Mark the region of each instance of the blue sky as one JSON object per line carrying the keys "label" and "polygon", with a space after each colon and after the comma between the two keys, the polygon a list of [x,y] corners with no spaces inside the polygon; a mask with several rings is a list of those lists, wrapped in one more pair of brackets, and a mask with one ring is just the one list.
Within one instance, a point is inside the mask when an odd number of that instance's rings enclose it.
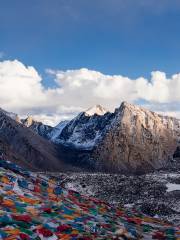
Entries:
{"label": "blue sky", "polygon": [[[160,71],[166,73],[166,78],[173,79],[172,75],[180,72],[180,0],[79,0],[33,0],[29,1],[19,0],[6,0],[1,2],[0,11],[0,60],[2,63],[6,60],[11,61],[7,64],[2,64],[2,69],[16,69],[29,77],[30,72],[27,66],[33,66],[39,76],[38,78],[33,71],[32,82],[36,80],[37,88],[54,88],[61,87],[64,93],[74,96],[70,100],[69,104],[64,104],[68,101],[64,97],[58,98],[57,94],[61,94],[58,88],[53,96],[59,104],[65,105],[65,109],[71,107],[71,112],[73,112],[73,107],[79,109],[87,107],[97,101],[106,105],[111,108],[117,106],[121,100],[125,100],[144,104],[154,106],[158,104],[158,109],[165,111],[167,105],[167,111],[174,110],[179,110],[179,99],[172,97],[180,86],[180,75],[177,80],[173,80],[170,89],[168,80],[165,82],[162,74],[154,74],[155,78],[158,82],[154,83],[151,77],[151,71]],[[132,81],[140,77],[145,77],[146,89],[143,80],[141,83],[142,92],[145,89],[149,92],[148,98],[138,91],[139,83],[137,80],[136,88],[137,96],[132,98],[133,90],[123,97],[115,98],[111,101],[106,99],[113,99],[107,93],[108,82],[106,86],[101,83],[95,86],[98,78],[100,83],[104,76],[99,77],[98,72],[104,74],[107,80],[107,75],[119,75],[126,76]],[[94,101],[90,100],[83,105],[78,100],[74,107],[74,99],[81,95],[87,85],[89,89],[93,89],[92,93],[97,97]],[[127,81],[120,77],[122,84],[117,83],[115,79],[111,89],[111,94],[123,95],[126,87],[131,88],[132,82],[128,85]],[[72,86],[75,86],[79,77],[83,79],[83,88],[77,90],[72,92]],[[57,108],[50,106],[45,108],[43,102],[43,109],[34,110],[46,114],[51,107],[51,111],[56,111]],[[10,78],[8,74],[6,78],[15,81],[17,76],[24,78],[14,70]],[[153,94],[154,89],[163,89],[159,97]],[[4,100],[0,99],[0,104],[10,110],[15,108],[4,105]],[[87,81],[89,75],[93,79],[94,83],[89,86]],[[96,70],[95,74],[86,70],[80,71],[81,68]],[[97,89],[103,93],[103,101],[100,97]],[[78,72],[66,72],[70,69],[80,70]],[[26,111],[17,107],[17,111],[24,113]],[[67,84],[68,78],[74,77],[71,82]],[[115,92],[117,84],[121,91]],[[31,108],[29,104],[26,110],[31,112]],[[59,75],[60,70],[63,70],[63,77]],[[152,89],[149,88],[148,82],[152,83]],[[41,82],[38,86],[39,77],[41,77]],[[78,88],[82,83],[78,80]],[[19,62],[13,62],[16,58]],[[42,95],[42,101],[46,97]],[[82,95],[82,99],[86,98]]]}
{"label": "blue sky", "polygon": [[0,51],[5,53],[5,58],[12,59],[18,59],[28,65],[34,65],[42,75],[45,68],[71,69],[75,69],[83,67],[100,71],[107,74],[119,74],[126,75],[130,77],[149,76],[151,71],[158,70],[164,71],[168,74],[179,72],[180,68],[180,63],[179,59],[180,53],[180,2],[175,0],[171,1],[163,0],[156,1],[152,0],[90,0],[33,0],[29,1],[19,0],[7,0],[1,1],[0,14]]}

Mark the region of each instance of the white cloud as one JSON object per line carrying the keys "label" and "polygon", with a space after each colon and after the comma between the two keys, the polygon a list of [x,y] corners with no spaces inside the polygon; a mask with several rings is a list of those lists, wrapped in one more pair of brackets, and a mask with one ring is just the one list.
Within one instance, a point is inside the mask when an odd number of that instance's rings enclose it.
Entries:
{"label": "white cloud", "polygon": [[175,74],[169,80],[164,72],[156,71],[151,73],[151,79],[149,80],[142,77],[136,79],[132,79],[119,75],[105,75],[99,72],[89,70],[84,68],[84,69],[75,70],[59,71],[47,70],[47,72],[54,75],[58,84],[63,87],[63,95],[69,95],[74,99],[73,103],[77,103],[77,99],[72,97],[79,95],[80,99],[84,100],[86,105],[91,102],[96,103],[99,101],[106,104],[111,108],[117,105],[122,101],[125,100],[133,102],[141,99],[152,102],[161,103],[180,101],[180,74]]}
{"label": "white cloud", "polygon": [[[50,123],[54,122],[56,123],[60,120],[70,118],[78,112],[91,106],[98,103],[103,105],[111,110],[120,105],[121,101],[125,101],[136,102],[142,100],[149,104],[150,108],[153,109],[153,106],[158,106],[158,111],[176,113],[179,109],[170,109],[173,104],[180,105],[180,74],[176,74],[169,78],[167,78],[165,73],[157,71],[151,73],[151,78],[150,80],[140,77],[136,79],[132,79],[119,75],[105,75],[99,72],[90,70],[84,68],[77,70],[71,70],[63,71],[50,69],[45,71],[53,77],[57,85],[57,88],[46,88],[44,87],[42,78],[34,67],[26,66],[22,63],[16,60],[12,61],[0,61],[0,103],[1,107],[7,110],[16,112],[22,115],[27,114],[32,114],[41,119],[45,119]],[[168,108],[163,106],[168,103]]]}
{"label": "white cloud", "polygon": [[75,108],[72,103],[66,106],[66,102],[62,102],[63,88],[59,87],[55,89],[51,88],[46,89],[43,85],[43,80],[34,67],[30,66],[26,66],[22,63],[17,60],[13,61],[4,61],[0,62],[0,107],[8,111],[16,112],[22,116],[27,115],[33,115],[39,120],[45,120],[43,121],[50,124],[54,123],[55,124],[62,120],[73,117],[75,113],[76,114],[83,109],[77,106]]}
{"label": "white cloud", "polygon": [[46,101],[46,97],[45,90],[41,82],[41,78],[37,72],[33,67],[27,67],[20,62],[16,60],[14,61],[6,61],[0,62],[0,102],[1,106],[7,109],[14,109],[21,110],[26,109],[40,105],[42,106]]}

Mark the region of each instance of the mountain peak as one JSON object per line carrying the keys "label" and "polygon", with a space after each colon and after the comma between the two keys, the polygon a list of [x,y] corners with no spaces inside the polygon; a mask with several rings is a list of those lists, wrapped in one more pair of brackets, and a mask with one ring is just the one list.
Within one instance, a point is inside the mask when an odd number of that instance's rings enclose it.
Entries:
{"label": "mountain peak", "polygon": [[30,127],[33,123],[34,121],[32,116],[28,116],[24,121],[24,125],[27,127]]}
{"label": "mountain peak", "polygon": [[130,102],[124,101],[123,101],[121,105],[125,107],[126,107],[133,105],[129,103]]}
{"label": "mountain peak", "polygon": [[105,108],[98,104],[86,110],[85,113],[86,116],[92,116],[96,114],[101,116],[108,112]]}
{"label": "mountain peak", "polygon": [[151,114],[153,113],[154,115],[158,115],[158,114],[147,109],[138,105],[133,104],[125,101],[123,101],[119,109],[124,109],[122,110],[127,109],[135,114],[135,113],[138,114],[138,113],[140,114],[145,112],[147,114]]}
{"label": "mountain peak", "polygon": [[126,101],[124,101],[122,102],[120,107],[124,109],[125,108],[134,109],[136,109],[141,110],[139,109],[143,110],[141,109],[145,110],[144,109],[137,105],[130,103]]}

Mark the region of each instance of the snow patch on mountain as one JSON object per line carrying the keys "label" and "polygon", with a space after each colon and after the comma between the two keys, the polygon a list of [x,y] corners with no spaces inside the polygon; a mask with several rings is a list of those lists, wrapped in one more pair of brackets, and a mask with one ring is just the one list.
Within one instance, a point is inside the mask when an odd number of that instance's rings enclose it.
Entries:
{"label": "snow patch on mountain", "polygon": [[86,110],[85,113],[86,116],[92,116],[96,114],[100,116],[101,116],[108,112],[105,108],[100,105],[96,105]]}
{"label": "snow patch on mountain", "polygon": [[94,136],[91,140],[90,138],[86,139],[86,136],[81,133],[83,132],[79,131],[75,131],[66,142],[63,143],[66,145],[73,146],[77,148],[82,149],[91,150],[96,144],[100,138],[101,136],[101,134],[98,130],[95,134],[95,138]]}
{"label": "snow patch on mountain", "polygon": [[104,131],[106,127],[110,122],[112,114],[108,112],[103,115],[96,114],[97,111],[91,111],[91,115],[92,113],[96,113],[90,116],[85,112],[80,113],[79,115],[70,121],[64,126],[62,124],[62,129],[59,135],[58,132],[53,138],[51,137],[52,141],[56,143],[57,144],[62,144],[66,146],[74,147],[80,149],[90,150],[91,149],[99,142],[103,135]]}
{"label": "snow patch on mountain", "polygon": [[55,126],[52,130],[48,135],[48,139],[49,139],[54,142],[57,142],[58,135],[59,137],[61,133],[64,128],[69,122],[70,121],[66,120],[61,122],[56,126]]}

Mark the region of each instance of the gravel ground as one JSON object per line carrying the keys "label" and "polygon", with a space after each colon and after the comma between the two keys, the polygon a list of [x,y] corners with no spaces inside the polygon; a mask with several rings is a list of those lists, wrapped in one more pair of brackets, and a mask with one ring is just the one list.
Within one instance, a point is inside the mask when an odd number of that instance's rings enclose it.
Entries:
{"label": "gravel ground", "polygon": [[85,195],[93,196],[120,206],[124,206],[128,208],[134,208],[138,209],[144,213],[151,216],[156,216],[170,221],[176,224],[180,224],[180,171],[172,172],[162,171],[153,173],[139,176],[129,176],[114,174],[107,174],[97,173],[93,174],[87,173],[70,173],[66,174],[62,173],[54,173],[53,176],[56,176],[63,185],[64,187],[72,189],[81,193]]}

